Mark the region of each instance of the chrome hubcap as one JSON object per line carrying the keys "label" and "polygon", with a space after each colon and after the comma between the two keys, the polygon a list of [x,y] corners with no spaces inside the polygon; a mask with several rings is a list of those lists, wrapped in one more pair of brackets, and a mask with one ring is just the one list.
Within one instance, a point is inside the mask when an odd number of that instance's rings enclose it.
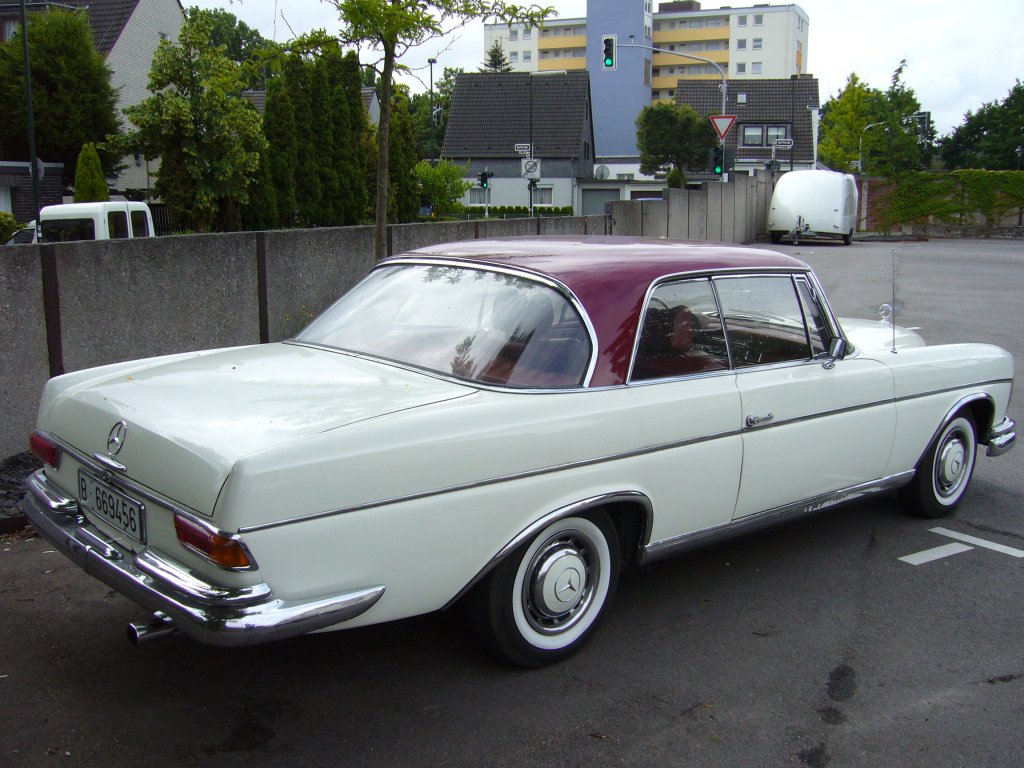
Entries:
{"label": "chrome hubcap", "polygon": [[945,497],[953,495],[957,490],[965,477],[968,467],[969,458],[967,454],[967,448],[959,434],[951,434],[941,448],[937,456],[936,467],[936,480],[938,493]]}
{"label": "chrome hubcap", "polygon": [[593,578],[587,550],[580,542],[560,538],[545,545],[535,555],[528,570],[529,578],[524,587],[524,610],[529,622],[537,631],[549,634],[562,632],[575,624],[585,613],[593,597]]}

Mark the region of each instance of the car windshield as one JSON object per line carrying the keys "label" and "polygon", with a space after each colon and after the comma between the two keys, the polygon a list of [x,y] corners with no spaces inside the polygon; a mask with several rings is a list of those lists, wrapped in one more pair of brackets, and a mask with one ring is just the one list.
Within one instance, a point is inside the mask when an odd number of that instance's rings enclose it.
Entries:
{"label": "car windshield", "polygon": [[467,267],[407,264],[382,267],[343,297],[299,334],[298,341],[384,358],[476,382],[524,388],[575,388],[583,383],[590,361],[591,343],[583,321],[569,301],[555,289],[536,281],[511,274]]}

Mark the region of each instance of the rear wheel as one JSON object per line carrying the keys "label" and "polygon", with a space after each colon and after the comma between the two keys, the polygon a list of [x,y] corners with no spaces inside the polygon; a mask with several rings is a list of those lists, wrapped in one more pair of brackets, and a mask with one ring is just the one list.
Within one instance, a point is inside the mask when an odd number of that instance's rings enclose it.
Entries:
{"label": "rear wheel", "polygon": [[914,514],[926,518],[939,518],[951,514],[961,501],[969,485],[974,468],[977,443],[975,423],[969,412],[963,411],[944,426],[918,465],[914,478],[900,493]]}
{"label": "rear wheel", "polygon": [[571,655],[589,639],[615,592],[620,568],[618,538],[607,512],[597,511],[586,516],[563,518],[548,525],[532,540],[500,563],[484,581],[476,587],[468,602],[471,623],[485,644],[500,657],[524,667],[537,667],[559,661]]}

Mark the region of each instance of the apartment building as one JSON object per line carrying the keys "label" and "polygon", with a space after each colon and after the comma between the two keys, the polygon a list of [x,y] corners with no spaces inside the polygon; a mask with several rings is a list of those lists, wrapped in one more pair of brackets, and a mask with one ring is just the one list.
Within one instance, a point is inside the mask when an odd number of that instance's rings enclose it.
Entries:
{"label": "apartment building", "polygon": [[[653,0],[589,0],[586,18],[553,19],[537,30],[521,24],[490,24],[485,26],[485,50],[499,41],[515,72],[589,69],[594,93],[594,116],[598,156],[611,163],[628,162],[638,154],[635,145],[635,120],[641,108],[655,101],[675,101],[678,80],[720,80],[723,75],[730,80],[787,78],[806,74],[809,19],[805,11],[797,5],[756,4],[751,6],[702,9],[700,1],[660,2],[655,10]],[[620,46],[632,44],[638,48],[619,48],[614,71],[603,69],[600,60],[603,36],[614,34]]]}

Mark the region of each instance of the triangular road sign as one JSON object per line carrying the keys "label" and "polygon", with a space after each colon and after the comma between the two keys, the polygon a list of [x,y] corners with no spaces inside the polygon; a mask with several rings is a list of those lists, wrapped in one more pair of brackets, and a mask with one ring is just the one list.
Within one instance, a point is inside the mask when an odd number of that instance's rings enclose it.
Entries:
{"label": "triangular road sign", "polygon": [[736,115],[711,115],[709,118],[720,140],[723,140],[735,122],[737,117]]}

